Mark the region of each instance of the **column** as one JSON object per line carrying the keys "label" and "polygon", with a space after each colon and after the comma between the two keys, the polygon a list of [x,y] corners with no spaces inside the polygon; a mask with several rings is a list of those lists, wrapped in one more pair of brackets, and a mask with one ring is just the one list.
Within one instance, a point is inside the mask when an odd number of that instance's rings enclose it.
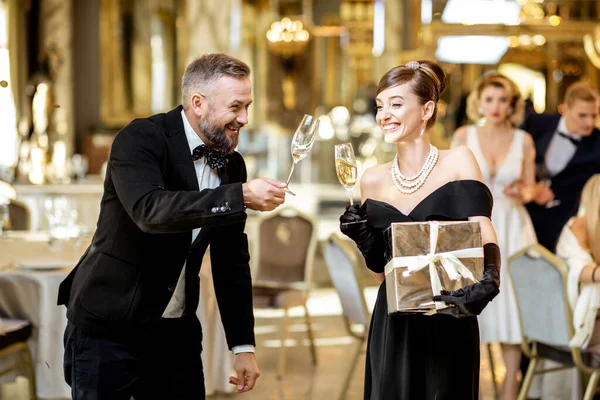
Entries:
{"label": "column", "polygon": [[419,54],[421,29],[421,0],[384,0],[385,12],[385,42],[384,53],[379,57],[374,57],[373,77],[376,82],[390,69],[396,66],[420,57],[417,55]]}
{"label": "column", "polygon": [[385,0],[383,4],[385,8],[384,51],[381,56],[373,58],[373,81],[378,82],[381,77],[390,69],[398,64],[398,56],[402,51],[402,25],[405,18],[401,1],[403,0]]}
{"label": "column", "polygon": [[547,74],[546,79],[547,91],[546,112],[556,112],[561,99],[559,99],[559,82],[557,82],[554,75],[554,71],[559,67],[558,59],[559,51],[559,44],[555,41],[549,41],[547,44],[547,49],[546,53],[547,59]]}
{"label": "column", "polygon": [[186,0],[185,5],[186,31],[186,61],[184,67],[200,55],[208,53],[221,52],[239,58],[250,66],[252,73],[254,103],[250,110],[250,120],[255,121],[266,112],[263,101],[259,101],[258,97],[262,97],[263,91],[256,85],[261,83],[261,78],[268,76],[268,66],[259,67],[261,56],[266,50],[265,40],[256,37],[259,31],[263,36],[272,20],[268,14],[259,11],[259,5],[249,4],[242,0],[208,0],[198,1]]}
{"label": "column", "polygon": [[229,53],[230,49],[230,39],[232,6],[237,0],[207,0],[203,1],[187,1],[186,6],[188,37],[188,51],[187,64],[202,54],[218,52]]}
{"label": "column", "polygon": [[59,140],[66,142],[66,156],[73,153],[75,144],[74,133],[73,101],[72,44],[72,0],[44,0],[42,3],[40,20],[42,24],[41,33],[41,54],[48,57],[52,79],[52,103],[54,107],[50,119],[49,134],[52,143]]}

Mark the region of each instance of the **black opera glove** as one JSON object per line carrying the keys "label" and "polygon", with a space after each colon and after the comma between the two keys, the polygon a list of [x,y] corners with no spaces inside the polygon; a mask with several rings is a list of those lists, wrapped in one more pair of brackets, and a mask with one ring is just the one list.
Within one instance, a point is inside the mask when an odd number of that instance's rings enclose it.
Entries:
{"label": "black opera glove", "polygon": [[441,290],[441,295],[434,296],[433,301],[441,301],[456,306],[448,309],[442,310],[442,313],[449,314],[458,317],[475,316],[480,314],[490,301],[498,295],[500,283],[500,273],[501,257],[499,247],[493,243],[484,244],[484,271],[482,277],[479,282],[454,291]]}
{"label": "black opera glove", "polygon": [[345,212],[340,218],[340,231],[354,241],[365,259],[367,267],[374,272],[378,273],[382,273],[386,264],[384,238],[381,232],[376,232],[370,223],[367,213],[361,208],[355,205],[351,205],[346,208]]}

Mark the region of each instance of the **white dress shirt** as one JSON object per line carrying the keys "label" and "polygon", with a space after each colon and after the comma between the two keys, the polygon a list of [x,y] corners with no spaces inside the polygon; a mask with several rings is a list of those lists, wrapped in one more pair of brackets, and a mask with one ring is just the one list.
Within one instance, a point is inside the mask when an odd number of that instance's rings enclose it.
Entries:
{"label": "white dress shirt", "polygon": [[[185,281],[186,261],[184,264],[175,289],[171,298],[165,310],[162,315],[163,318],[179,318],[183,315],[185,302]],[[207,163],[204,157],[194,161],[194,165],[198,183],[199,190],[217,188],[221,183],[219,175],[217,171],[210,168]],[[185,133],[190,150],[190,157],[196,147],[205,144],[193,129],[186,117],[184,110],[181,113]],[[254,347],[251,345],[243,345],[233,347],[234,354],[245,352],[254,352]],[[192,231],[191,243],[193,243],[200,232],[201,228],[197,228]]]}
{"label": "white dress shirt", "polygon": [[562,171],[567,165],[574,155],[578,147],[570,140],[558,134],[558,131],[577,140],[581,139],[581,136],[573,132],[569,132],[567,128],[564,116],[561,117],[547,150],[545,158],[546,167],[551,177],[553,177]]}

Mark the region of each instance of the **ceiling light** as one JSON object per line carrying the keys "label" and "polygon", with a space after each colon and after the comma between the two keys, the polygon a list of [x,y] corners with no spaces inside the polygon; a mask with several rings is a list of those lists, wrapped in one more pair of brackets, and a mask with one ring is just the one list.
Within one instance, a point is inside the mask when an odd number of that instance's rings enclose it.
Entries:
{"label": "ceiling light", "polygon": [[518,25],[520,21],[519,18],[521,10],[521,5],[514,0],[448,0],[446,5],[442,14],[442,21],[446,23],[451,23],[471,25],[476,24],[495,24]]}
{"label": "ceiling light", "polygon": [[553,15],[548,18],[548,22],[553,26],[558,26],[562,22],[562,18],[556,15]]}
{"label": "ceiling light", "polygon": [[436,58],[441,61],[458,64],[497,64],[509,47],[509,40],[507,37],[493,36],[441,36],[438,41],[438,45],[436,53]]}

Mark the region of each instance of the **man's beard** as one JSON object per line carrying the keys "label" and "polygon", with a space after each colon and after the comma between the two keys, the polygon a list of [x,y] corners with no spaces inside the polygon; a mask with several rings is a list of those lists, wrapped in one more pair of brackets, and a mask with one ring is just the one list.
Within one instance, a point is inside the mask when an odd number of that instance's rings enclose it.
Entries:
{"label": "man's beard", "polygon": [[201,132],[203,132],[212,145],[213,149],[227,155],[233,153],[239,142],[239,129],[244,126],[234,121],[226,125],[234,129],[238,129],[238,133],[231,137],[228,137],[225,133],[225,127],[218,126],[212,119],[207,117],[200,120],[198,127]]}

